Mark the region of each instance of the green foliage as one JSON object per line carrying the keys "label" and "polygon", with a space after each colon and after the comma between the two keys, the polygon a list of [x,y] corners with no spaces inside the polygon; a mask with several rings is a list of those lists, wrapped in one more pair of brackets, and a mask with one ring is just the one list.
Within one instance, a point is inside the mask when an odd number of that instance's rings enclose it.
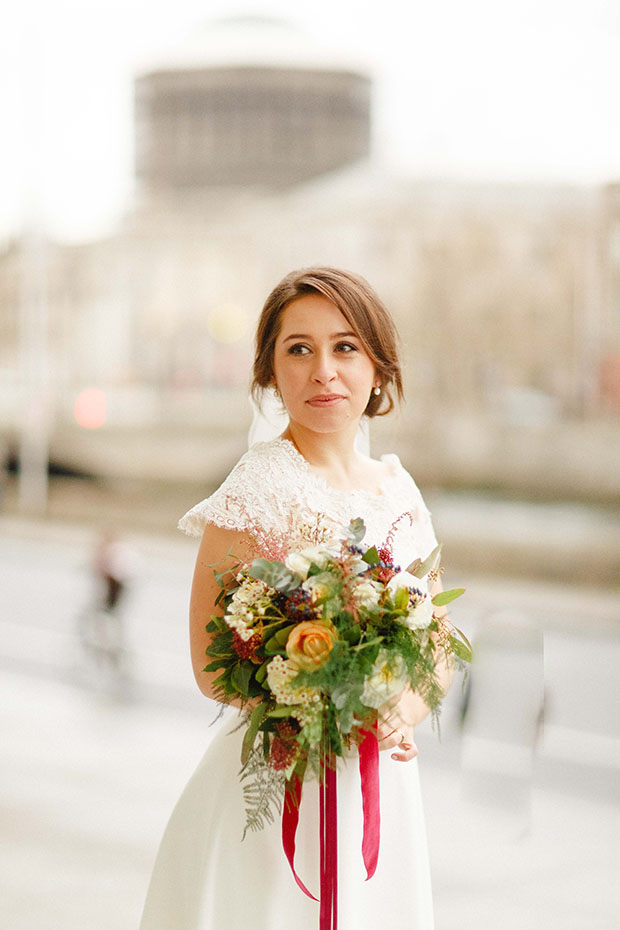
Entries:
{"label": "green foliage", "polygon": [[438,544],[435,548],[425,560],[416,559],[406,569],[409,573],[421,579],[427,575],[431,570],[438,570],[442,548],[442,544]]}
{"label": "green foliage", "polygon": [[282,593],[288,594],[300,586],[302,580],[300,576],[288,569],[284,563],[277,561],[272,562],[264,558],[254,559],[249,568],[249,574],[252,578],[263,581],[267,585]]}
{"label": "green foliage", "polygon": [[454,589],[448,590],[439,593],[432,598],[432,603],[436,606],[444,606],[460,597],[465,592],[465,588],[458,588]]}
{"label": "green foliage", "polygon": [[374,546],[370,546],[363,555],[362,560],[371,566],[376,565],[380,562],[380,557],[377,548]]}
{"label": "green foliage", "polygon": [[235,689],[245,698],[249,698],[249,688],[250,682],[254,669],[252,663],[244,660],[238,663],[232,668],[230,680]]}
{"label": "green foliage", "polygon": [[285,655],[286,651],[285,647],[290,633],[296,624],[288,624],[281,628],[268,639],[264,645],[264,650],[267,656],[272,656],[278,654]]}
{"label": "green foliage", "polygon": [[250,716],[247,730],[244,736],[242,748],[241,760],[244,766],[248,762],[250,754],[253,748],[259,729],[261,723],[262,723],[267,712],[267,704],[261,703],[255,707]]}
{"label": "green foliage", "polygon": [[365,524],[361,518],[356,518],[351,521],[347,529],[347,533],[345,539],[345,544],[353,546],[358,545],[364,537],[366,532]]}
{"label": "green foliage", "polygon": [[269,752],[269,736],[265,732],[262,752],[259,748],[252,750],[240,773],[240,779],[242,786],[246,815],[246,824],[242,836],[244,840],[248,830],[255,832],[263,828],[266,823],[273,823],[275,819],[275,813],[281,813],[285,782],[285,775],[264,763]]}
{"label": "green foliage", "polygon": [[466,662],[471,663],[473,658],[471,648],[460,640],[453,636],[450,636],[449,639],[453,652],[461,659]]}
{"label": "green foliage", "polygon": [[206,656],[215,657],[231,655],[233,650],[232,649],[233,637],[232,633],[230,630],[217,634],[210,642],[206,650]]}
{"label": "green foliage", "polygon": [[268,711],[268,716],[271,718],[286,718],[290,717],[294,706],[286,705],[279,705],[273,709]]}

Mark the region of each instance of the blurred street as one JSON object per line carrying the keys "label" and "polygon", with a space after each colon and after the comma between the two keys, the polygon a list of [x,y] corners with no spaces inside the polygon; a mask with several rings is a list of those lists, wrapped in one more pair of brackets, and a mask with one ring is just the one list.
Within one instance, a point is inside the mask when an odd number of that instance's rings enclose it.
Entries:
{"label": "blurred street", "polygon": [[[137,924],[159,838],[174,803],[215,730],[215,707],[201,697],[193,682],[187,655],[186,614],[196,543],[183,537],[135,536],[126,539],[137,555],[135,577],[122,611],[127,659],[118,674],[89,660],[77,637],[78,620],[94,597],[89,566],[95,541],[92,531],[72,525],[4,519],[0,544],[0,673],[5,697],[1,707],[2,773],[2,926],[16,930],[132,930]],[[534,628],[544,643],[545,713],[543,736],[536,745],[525,801],[492,759],[476,791],[469,760],[475,734],[462,729],[463,691],[456,682],[443,709],[441,742],[426,721],[417,731],[435,890],[436,930],[473,930],[484,925],[510,930],[612,930],[620,925],[620,895],[617,884],[620,825],[620,707],[617,681],[620,662],[620,593],[613,591],[480,577],[459,577],[445,581],[467,585],[467,596],[453,608],[453,618],[476,642],[487,628],[504,631],[504,658],[522,664],[523,642],[513,632]],[[491,723],[502,725],[500,699],[486,710]],[[504,780],[505,793],[485,791],[483,787]]]}

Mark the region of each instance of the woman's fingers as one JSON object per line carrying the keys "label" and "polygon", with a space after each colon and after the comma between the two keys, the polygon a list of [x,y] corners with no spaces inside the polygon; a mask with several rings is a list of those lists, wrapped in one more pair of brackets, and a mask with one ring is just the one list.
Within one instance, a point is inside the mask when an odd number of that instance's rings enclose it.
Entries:
{"label": "woman's fingers", "polygon": [[400,761],[410,761],[419,753],[413,737],[413,728],[402,724],[397,728],[386,724],[378,725],[377,732],[377,737],[380,751],[394,749],[398,750],[392,756],[393,759]]}
{"label": "woman's fingers", "polygon": [[397,761],[406,762],[410,761],[418,755],[418,748],[414,742],[402,742],[399,747],[399,751],[392,753],[391,758]]}

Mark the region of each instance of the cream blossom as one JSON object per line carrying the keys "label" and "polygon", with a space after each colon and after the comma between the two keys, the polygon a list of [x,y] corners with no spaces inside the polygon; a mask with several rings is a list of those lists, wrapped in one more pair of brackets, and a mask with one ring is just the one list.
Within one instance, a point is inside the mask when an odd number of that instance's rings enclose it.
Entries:
{"label": "cream blossom", "polygon": [[254,632],[253,627],[256,621],[264,615],[270,603],[269,589],[262,581],[250,578],[242,574],[236,578],[240,581],[240,586],[233,594],[225,616],[225,620],[228,626],[239,634],[242,640],[247,641],[251,638]]}
{"label": "cream blossom", "polygon": [[407,669],[401,655],[391,655],[386,649],[380,649],[372,671],[365,679],[361,700],[364,705],[373,708],[378,708],[404,689],[408,681]]}
{"label": "cream blossom", "polygon": [[428,593],[428,586],[426,578],[419,578],[406,571],[400,571],[388,582],[387,589],[394,595],[398,589],[404,588],[409,589],[414,588],[423,593]]}
{"label": "cream blossom", "polygon": [[326,566],[329,556],[324,549],[317,547],[309,547],[297,552],[291,552],[287,557],[285,561],[286,567],[290,570],[300,575],[302,579],[306,579],[310,568],[311,564],[315,564],[321,569]]}
{"label": "cream blossom", "polygon": [[352,596],[355,602],[359,607],[366,608],[375,606],[379,603],[380,593],[380,586],[375,582],[370,579],[365,579],[356,584],[352,591]]}
{"label": "cream blossom", "polygon": [[313,603],[328,596],[330,589],[330,582],[334,580],[326,573],[311,576],[304,581],[301,588],[309,594]]}
{"label": "cream blossom", "polygon": [[293,705],[309,705],[319,703],[321,699],[320,693],[318,689],[305,686],[299,687],[294,686],[293,681],[299,673],[299,668],[281,655],[276,655],[267,667],[267,678],[270,689],[278,704]]}
{"label": "cream blossom", "polygon": [[403,570],[393,577],[387,585],[388,590],[394,596],[398,590],[404,589],[408,590],[408,603],[407,614],[401,621],[411,629],[426,629],[432,621],[433,615],[433,606],[427,583],[426,578],[421,579]]}

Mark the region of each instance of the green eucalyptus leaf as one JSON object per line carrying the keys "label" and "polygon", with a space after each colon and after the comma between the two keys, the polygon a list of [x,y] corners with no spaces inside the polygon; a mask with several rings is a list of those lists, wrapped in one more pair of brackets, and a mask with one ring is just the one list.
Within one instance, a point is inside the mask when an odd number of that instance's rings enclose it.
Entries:
{"label": "green eucalyptus leaf", "polygon": [[364,522],[361,518],[356,518],[351,521],[348,527],[345,542],[350,545],[356,545],[360,543],[366,532],[366,528]]}
{"label": "green eucalyptus leaf", "polygon": [[290,634],[296,625],[297,624],[290,624],[280,630],[272,637],[280,647],[285,646],[288,640]]}
{"label": "green eucalyptus leaf", "polygon": [[380,557],[377,548],[374,546],[372,546],[363,554],[362,559],[363,561],[370,565],[377,565],[380,561]]}
{"label": "green eucalyptus leaf", "polygon": [[267,704],[263,702],[256,706],[252,712],[247,730],[243,740],[241,758],[242,764],[246,764],[253,747],[260,725],[265,717],[267,710]]}
{"label": "green eucalyptus leaf", "polygon": [[397,610],[404,610],[408,606],[409,600],[409,592],[407,588],[399,588],[396,592],[394,599],[394,605]]}
{"label": "green eucalyptus leaf", "polygon": [[262,581],[270,587],[283,593],[289,593],[298,588],[302,581],[301,577],[295,573],[290,571],[283,562],[275,561],[271,562],[264,558],[255,559],[251,564],[248,572],[251,577]]}
{"label": "green eucalyptus leaf", "polygon": [[270,718],[285,718],[290,716],[294,706],[283,706],[281,705],[272,710],[267,713]]}
{"label": "green eucalyptus leaf", "polygon": [[429,571],[438,568],[442,549],[442,544],[438,544],[424,561],[417,559],[407,568],[408,572],[419,578],[425,577]]}
{"label": "green eucalyptus leaf", "polygon": [[472,653],[470,648],[464,643],[450,635],[449,639],[450,645],[455,655],[464,661],[470,663],[472,662]]}
{"label": "green eucalyptus leaf", "polygon": [[282,645],[277,638],[277,634],[276,633],[265,642],[264,649],[265,653],[269,656],[273,656],[277,654],[285,654],[285,650]]}
{"label": "green eucalyptus leaf", "polygon": [[459,597],[465,592],[465,588],[457,588],[445,591],[439,593],[432,598],[433,605],[438,606],[443,606],[453,601]]}
{"label": "green eucalyptus leaf", "polygon": [[470,642],[467,637],[461,630],[456,627],[454,627],[454,629],[458,634],[471,651],[473,656],[473,648]]}

